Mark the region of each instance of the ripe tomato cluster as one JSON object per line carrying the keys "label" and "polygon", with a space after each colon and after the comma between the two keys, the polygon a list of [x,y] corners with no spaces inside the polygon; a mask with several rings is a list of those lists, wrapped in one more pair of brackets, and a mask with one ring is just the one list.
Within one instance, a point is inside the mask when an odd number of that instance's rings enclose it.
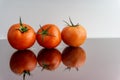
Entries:
{"label": "ripe tomato cluster", "polygon": [[[41,71],[46,70],[52,71],[56,70],[60,65],[61,63],[61,61],[66,68],[65,67],[65,71],[67,69],[71,70],[70,69],[74,68],[78,71],[80,67],[81,67],[85,64],[86,60],[86,54],[85,50],[81,47],[74,47],[68,46],[70,47],[66,46],[68,47],[64,47],[63,51],[60,52],[58,49],[52,48],[53,49],[42,48],[40,51],[39,50],[37,56],[34,52],[34,51],[28,49],[24,50],[18,50],[14,52],[13,53],[10,58],[9,65],[10,68],[12,72],[19,75],[23,75],[23,80],[25,80],[25,76],[28,75],[30,76],[31,72],[37,68],[42,68]],[[40,67],[37,67],[37,63],[38,65]]]}
{"label": "ripe tomato cluster", "polygon": [[87,34],[85,28],[78,24],[74,25],[70,18],[69,17],[70,23],[69,25],[69,23],[65,21],[65,22],[67,25],[60,33],[60,29],[56,25],[52,24],[46,24],[42,26],[41,25],[37,32],[35,32],[33,28],[29,25],[24,23],[23,24],[21,19],[20,17],[20,22],[12,25],[9,29],[8,32],[7,37],[8,41],[13,48],[20,50],[24,50],[31,47],[35,42],[37,39],[38,44],[43,47],[50,49],[50,48],[54,48],[58,46],[63,39],[63,41],[64,43],[70,46],[77,47],[83,44],[85,41],[87,37]]}

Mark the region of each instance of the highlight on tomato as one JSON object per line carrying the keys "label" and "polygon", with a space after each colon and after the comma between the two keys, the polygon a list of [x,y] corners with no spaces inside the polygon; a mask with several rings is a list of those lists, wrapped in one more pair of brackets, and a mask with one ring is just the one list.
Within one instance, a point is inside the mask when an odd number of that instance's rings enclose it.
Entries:
{"label": "highlight on tomato", "polygon": [[57,47],[60,43],[61,41],[61,34],[59,29],[56,25],[52,24],[46,24],[42,26],[41,25],[37,32],[36,38],[39,45],[43,47],[48,48],[48,49]]}
{"label": "highlight on tomato", "polygon": [[19,50],[23,50],[31,47],[31,45],[32,47],[36,40],[36,34],[34,30],[30,25],[23,23],[22,22],[21,17],[19,22],[20,23],[18,23],[11,25],[8,31],[7,36],[8,41],[12,47]]}
{"label": "highlight on tomato", "polygon": [[31,74],[29,73],[35,69],[37,64],[37,60],[36,55],[32,52],[34,51],[28,50],[19,50],[15,52],[14,52],[11,57],[10,60],[9,64],[10,66],[11,71],[16,74],[21,75],[23,74],[23,80],[25,80],[25,76],[26,74],[29,75]]}
{"label": "highlight on tomato", "polygon": [[62,55],[62,61],[65,66],[67,66],[67,68],[65,68],[70,70],[72,68],[76,68],[77,72],[78,71],[80,67],[84,65],[86,60],[86,53],[82,47],[67,47],[63,50]]}
{"label": "highlight on tomato", "polygon": [[87,32],[83,26],[79,24],[73,24],[72,20],[69,18],[70,22],[70,25],[68,22],[64,21],[64,22],[68,25],[64,27],[61,33],[61,36],[64,43],[70,46],[77,47],[78,47],[83,44],[86,40],[87,36]]}
{"label": "highlight on tomato", "polygon": [[37,57],[38,63],[42,68],[42,70],[47,69],[45,70],[50,70],[50,71],[54,70],[58,68],[61,62],[61,54],[59,50],[55,49],[51,48],[53,49],[48,49],[42,48],[44,49],[40,50]]}

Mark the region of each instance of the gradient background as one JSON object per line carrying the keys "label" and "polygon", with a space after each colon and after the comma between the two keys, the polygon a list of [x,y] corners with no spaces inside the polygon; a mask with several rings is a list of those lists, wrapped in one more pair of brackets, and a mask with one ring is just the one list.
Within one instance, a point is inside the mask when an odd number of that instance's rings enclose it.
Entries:
{"label": "gradient background", "polygon": [[39,30],[39,24],[43,25],[48,23],[52,23],[57,25],[57,27],[58,25],[61,31],[66,24],[62,21],[64,20],[68,21],[68,17],[72,17],[71,18],[74,23],[79,23],[85,27],[87,31],[88,35],[88,38],[119,38],[120,36],[120,0],[0,0],[0,39],[6,39],[7,32],[9,28],[12,24],[20,22],[19,21],[19,17],[21,16],[23,22],[28,24],[32,26],[35,30],[36,32],[38,28]]}

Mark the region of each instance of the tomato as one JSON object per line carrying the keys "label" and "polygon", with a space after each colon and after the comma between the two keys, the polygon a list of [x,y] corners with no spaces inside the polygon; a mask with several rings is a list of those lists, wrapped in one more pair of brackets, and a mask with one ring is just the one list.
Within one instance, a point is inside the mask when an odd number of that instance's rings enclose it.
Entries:
{"label": "tomato", "polygon": [[69,26],[64,27],[61,33],[61,35],[63,42],[70,46],[77,47],[83,44],[85,41],[87,37],[87,33],[84,27],[83,26],[78,24],[76,25],[73,24],[70,18],[69,17],[71,25],[65,21],[68,25]]}
{"label": "tomato", "polygon": [[45,24],[47,25],[43,25],[37,32],[37,37],[36,35],[37,42],[38,42],[40,46],[47,48],[54,48],[60,44],[61,40],[61,34],[59,29],[56,25],[52,24]]}
{"label": "tomato", "polygon": [[61,60],[61,53],[56,49],[41,49],[43,50],[39,50],[41,51],[39,52],[37,57],[38,63],[43,69],[41,70],[45,69],[50,70],[56,70],[54,69],[58,68],[59,64],[60,66]]}
{"label": "tomato", "polygon": [[9,29],[7,35],[8,42],[9,42],[12,47],[19,50],[23,50],[28,48],[32,46],[35,42],[36,38],[36,34],[32,27],[30,25],[22,23],[21,18],[20,19],[20,23],[13,24]]}
{"label": "tomato", "polygon": [[79,47],[67,47],[63,50],[62,55],[62,61],[65,66],[67,66],[68,69],[72,68],[76,68],[78,71],[78,67],[80,67],[85,63],[86,59],[86,53],[83,48]]}
{"label": "tomato", "polygon": [[25,74],[29,74],[30,76],[30,71],[34,70],[36,67],[37,63],[37,59],[35,54],[30,50],[19,50],[14,53],[13,54],[10,59],[10,64],[9,62],[10,66],[10,69],[16,74],[21,74],[19,75],[24,74],[23,78],[25,78]]}

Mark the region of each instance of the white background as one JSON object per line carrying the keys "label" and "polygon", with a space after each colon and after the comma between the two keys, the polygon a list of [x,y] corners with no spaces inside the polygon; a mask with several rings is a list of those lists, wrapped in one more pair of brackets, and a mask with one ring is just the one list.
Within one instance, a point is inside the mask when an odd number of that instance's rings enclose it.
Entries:
{"label": "white background", "polygon": [[36,32],[39,28],[39,24],[43,25],[48,23],[52,23],[58,25],[61,31],[64,28],[65,24],[63,21],[64,20],[68,21],[68,17],[72,17],[71,18],[74,23],[79,23],[85,27],[87,31],[88,37],[89,38],[107,38],[120,37],[120,0],[0,0],[0,39],[6,39],[7,33],[8,30],[11,25],[19,22],[19,17],[21,16],[23,22],[28,24],[32,26],[35,30]]}

